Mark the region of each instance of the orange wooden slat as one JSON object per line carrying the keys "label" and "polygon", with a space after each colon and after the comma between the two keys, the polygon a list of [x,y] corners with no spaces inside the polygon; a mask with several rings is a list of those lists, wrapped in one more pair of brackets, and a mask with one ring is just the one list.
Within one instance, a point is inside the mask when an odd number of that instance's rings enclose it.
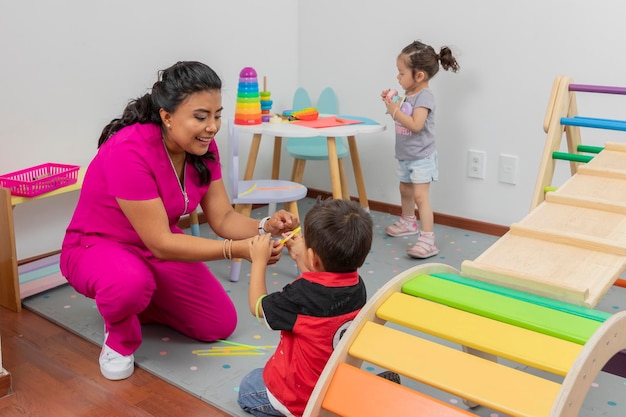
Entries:
{"label": "orange wooden slat", "polygon": [[344,363],[339,363],[323,403],[323,408],[345,417],[367,417],[419,415],[445,417],[461,417],[476,416],[474,414],[385,379],[358,368],[353,367]]}

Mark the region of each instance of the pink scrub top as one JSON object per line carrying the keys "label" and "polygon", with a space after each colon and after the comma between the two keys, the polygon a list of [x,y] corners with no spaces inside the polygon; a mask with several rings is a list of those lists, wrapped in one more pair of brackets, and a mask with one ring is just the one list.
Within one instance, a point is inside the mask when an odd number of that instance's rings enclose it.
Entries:
{"label": "pink scrub top", "polygon": [[[128,200],[148,200],[161,197],[169,220],[170,229],[174,233],[183,233],[177,224],[181,216],[195,210],[211,184],[200,185],[199,174],[190,162],[186,162],[183,192],[162,139],[160,127],[154,124],[135,124],[126,127],[115,133],[99,149],[97,154],[88,167],[74,214],[67,229],[63,247],[80,245],[83,236],[96,236],[146,249],[144,244],[118,205],[116,198]],[[208,149],[215,157],[215,161],[205,160],[212,182],[222,177],[217,144],[213,140]]]}

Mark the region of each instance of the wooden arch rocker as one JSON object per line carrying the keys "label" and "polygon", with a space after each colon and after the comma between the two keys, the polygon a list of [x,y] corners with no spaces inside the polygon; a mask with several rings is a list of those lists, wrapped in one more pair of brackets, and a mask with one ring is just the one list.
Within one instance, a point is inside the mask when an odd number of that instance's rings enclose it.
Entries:
{"label": "wooden arch rocker", "polygon": [[[456,270],[446,265],[432,263],[417,266],[399,274],[373,295],[352,324],[333,353],[315,388],[304,413],[304,417],[331,416],[357,417],[404,416],[442,416],[455,417],[475,415],[460,407],[447,403],[406,386],[393,383],[363,369],[372,364],[399,373],[402,377],[411,379],[465,399],[469,406],[483,405],[511,416],[542,417],[577,417],[589,389],[605,363],[615,354],[626,348],[626,311],[619,312],[600,322],[602,312],[570,305],[461,277]],[[498,362],[498,358],[504,358],[563,377],[560,383]],[[463,350],[451,348],[446,342],[462,344]],[[583,331],[571,331],[570,325]],[[586,340],[571,341],[579,336]]]}

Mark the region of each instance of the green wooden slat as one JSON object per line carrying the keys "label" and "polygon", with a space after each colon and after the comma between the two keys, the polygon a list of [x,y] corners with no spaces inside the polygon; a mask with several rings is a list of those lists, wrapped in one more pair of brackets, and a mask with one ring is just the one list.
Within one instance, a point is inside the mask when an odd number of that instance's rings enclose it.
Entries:
{"label": "green wooden slat", "polygon": [[601,324],[600,322],[524,301],[519,300],[503,295],[428,275],[421,275],[402,285],[402,292],[490,318],[580,344],[584,344]]}
{"label": "green wooden slat", "polygon": [[501,286],[464,277],[459,275],[446,273],[431,274],[433,276],[445,279],[462,284],[478,288],[532,303],[598,321],[603,322],[611,316],[611,313],[575,305],[565,302]]}

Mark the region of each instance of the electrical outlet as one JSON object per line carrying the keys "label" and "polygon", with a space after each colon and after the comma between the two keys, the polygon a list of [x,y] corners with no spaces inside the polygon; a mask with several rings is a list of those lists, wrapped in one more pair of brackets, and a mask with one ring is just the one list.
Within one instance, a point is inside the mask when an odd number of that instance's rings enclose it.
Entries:
{"label": "electrical outlet", "polygon": [[468,177],[483,179],[485,178],[486,166],[486,153],[483,151],[468,150],[468,171],[467,173]]}
{"label": "electrical outlet", "polygon": [[499,169],[498,180],[502,183],[517,184],[518,178],[518,157],[511,155],[500,154],[499,159]]}

